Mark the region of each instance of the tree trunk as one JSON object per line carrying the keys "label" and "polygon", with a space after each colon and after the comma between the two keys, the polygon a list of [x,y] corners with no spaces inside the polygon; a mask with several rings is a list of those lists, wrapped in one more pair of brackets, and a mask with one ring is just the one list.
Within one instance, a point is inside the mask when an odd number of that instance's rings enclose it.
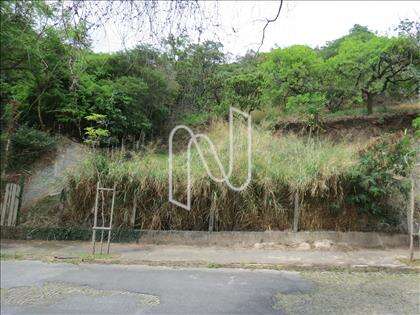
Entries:
{"label": "tree trunk", "polygon": [[5,141],[6,143],[3,157],[1,160],[1,167],[2,169],[1,174],[1,178],[4,179],[6,174],[6,170],[8,163],[9,157],[11,150],[11,139],[13,135],[16,123],[17,109],[18,104],[15,102],[11,102],[11,114],[10,119],[7,124],[7,128],[5,134]]}
{"label": "tree trunk", "polygon": [[37,109],[38,117],[41,129],[41,130],[45,130],[45,126],[42,118],[41,109],[41,100],[39,96],[38,98],[37,105]]}
{"label": "tree trunk", "polygon": [[367,103],[367,111],[368,115],[371,115],[373,112],[373,97],[371,93],[367,93],[366,95]]}

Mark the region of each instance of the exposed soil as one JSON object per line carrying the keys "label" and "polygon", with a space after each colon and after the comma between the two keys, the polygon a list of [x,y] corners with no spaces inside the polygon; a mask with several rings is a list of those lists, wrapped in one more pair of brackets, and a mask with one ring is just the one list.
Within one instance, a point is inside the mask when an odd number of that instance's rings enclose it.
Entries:
{"label": "exposed soil", "polygon": [[[364,115],[352,115],[332,117],[325,119],[322,123],[321,130],[316,132],[321,135],[336,140],[346,140],[351,141],[356,140],[358,141],[379,136],[387,132],[394,132],[407,129],[411,130],[412,121],[420,114],[420,109],[402,112],[386,113],[381,113],[373,114],[368,116]],[[276,126],[278,133],[294,133],[304,135],[309,133],[310,129],[305,121],[293,119],[287,120],[280,121]]]}

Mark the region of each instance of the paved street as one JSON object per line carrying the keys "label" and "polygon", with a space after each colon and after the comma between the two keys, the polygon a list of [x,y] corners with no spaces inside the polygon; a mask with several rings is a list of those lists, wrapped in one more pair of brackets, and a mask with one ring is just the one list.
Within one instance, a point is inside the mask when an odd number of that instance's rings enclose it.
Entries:
{"label": "paved street", "polygon": [[[200,267],[206,266],[211,263],[223,265],[266,264],[282,265],[289,268],[304,267],[353,267],[402,268],[408,267],[403,260],[408,258],[408,249],[404,248],[380,249],[365,249],[349,250],[345,249],[317,250],[302,250],[298,248],[288,248],[277,246],[260,249],[256,248],[204,246],[156,245],[149,245],[130,243],[112,243],[111,248],[112,257],[108,257],[108,261],[116,260],[120,263],[131,264],[145,264],[177,266],[184,265]],[[55,256],[60,257],[72,257],[85,256],[91,252],[91,243],[75,241],[35,241],[1,240],[1,253],[5,256],[17,256],[23,259],[29,259],[48,260]],[[420,257],[418,249],[415,253],[416,258]]]}
{"label": "paved street", "polygon": [[306,272],[302,273],[270,270],[219,269],[203,268],[176,269],[172,268],[139,266],[83,264],[79,265],[30,261],[6,260],[1,263],[1,290],[2,314],[252,314],[371,314],[416,314],[419,310],[419,299],[420,294],[418,274],[412,273],[408,274],[325,272]]}
{"label": "paved street", "polygon": [[[2,310],[4,314],[160,314],[207,314],[222,313],[263,314],[278,313],[273,307],[275,294],[280,291],[285,292],[305,291],[311,289],[311,284],[301,279],[297,274],[288,272],[208,269],[174,269],[136,266],[49,264],[32,261],[3,261],[2,266],[2,277],[1,288],[5,289]],[[13,292],[11,288],[24,288]],[[37,285],[42,289],[36,290]],[[35,294],[40,298],[34,299]]]}

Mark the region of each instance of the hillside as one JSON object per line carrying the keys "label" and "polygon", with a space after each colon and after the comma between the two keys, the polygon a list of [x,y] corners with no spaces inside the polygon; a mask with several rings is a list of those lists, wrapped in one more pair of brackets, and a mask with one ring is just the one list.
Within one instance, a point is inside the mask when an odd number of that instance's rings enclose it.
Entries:
{"label": "hillside", "polygon": [[[257,52],[250,51],[234,58],[220,42],[173,34],[160,35],[160,45],[153,46],[145,42],[117,52],[98,53],[93,50],[88,25],[75,16],[70,24],[62,7],[45,1],[1,2],[1,92],[2,195],[6,183],[25,175],[26,185],[21,223],[31,226],[44,225],[91,226],[93,201],[97,182],[110,187],[118,185],[116,226],[156,229],[208,229],[210,222],[218,222],[215,228],[229,230],[289,229],[301,211],[301,229],[374,230],[404,230],[404,215],[409,189],[407,179],[414,166],[420,129],[419,102],[420,29],[416,21],[403,20],[386,35],[356,23],[345,35],[314,49],[304,43]],[[209,180],[195,147],[191,149],[194,184],[191,213],[168,203],[168,135],[174,126],[183,124],[209,135],[219,152],[223,166],[229,164],[227,151],[229,135],[227,123],[231,106],[250,114],[253,122],[253,178],[248,188],[239,193]],[[238,142],[233,150],[237,155],[231,175],[233,184],[243,183],[246,169],[245,143]],[[186,163],[189,135],[185,133],[176,137],[175,159],[179,170]],[[215,173],[213,179],[225,175],[207,146],[202,142],[210,167]],[[185,173],[179,171],[175,176],[178,198],[185,199]],[[244,129],[235,124],[236,140]],[[60,142],[62,138],[74,141],[66,147]]]}

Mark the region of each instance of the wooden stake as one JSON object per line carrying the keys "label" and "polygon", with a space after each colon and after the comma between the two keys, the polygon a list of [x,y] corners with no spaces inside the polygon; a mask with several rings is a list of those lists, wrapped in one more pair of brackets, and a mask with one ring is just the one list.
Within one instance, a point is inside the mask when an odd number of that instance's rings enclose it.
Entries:
{"label": "wooden stake", "polygon": [[409,226],[408,231],[409,229],[410,245],[410,261],[414,261],[414,230],[413,232],[414,226],[414,208],[415,202],[414,198],[415,194],[415,178],[413,173],[411,176],[411,188],[410,192],[409,217]]}
{"label": "wooden stake", "polygon": [[131,221],[131,226],[134,228],[136,216],[137,202],[137,195],[135,192],[134,196],[133,205]]}
{"label": "wooden stake", "polygon": [[299,199],[299,195],[297,191],[294,196],[294,213],[293,228],[293,232],[298,232],[299,218],[300,214]]}

